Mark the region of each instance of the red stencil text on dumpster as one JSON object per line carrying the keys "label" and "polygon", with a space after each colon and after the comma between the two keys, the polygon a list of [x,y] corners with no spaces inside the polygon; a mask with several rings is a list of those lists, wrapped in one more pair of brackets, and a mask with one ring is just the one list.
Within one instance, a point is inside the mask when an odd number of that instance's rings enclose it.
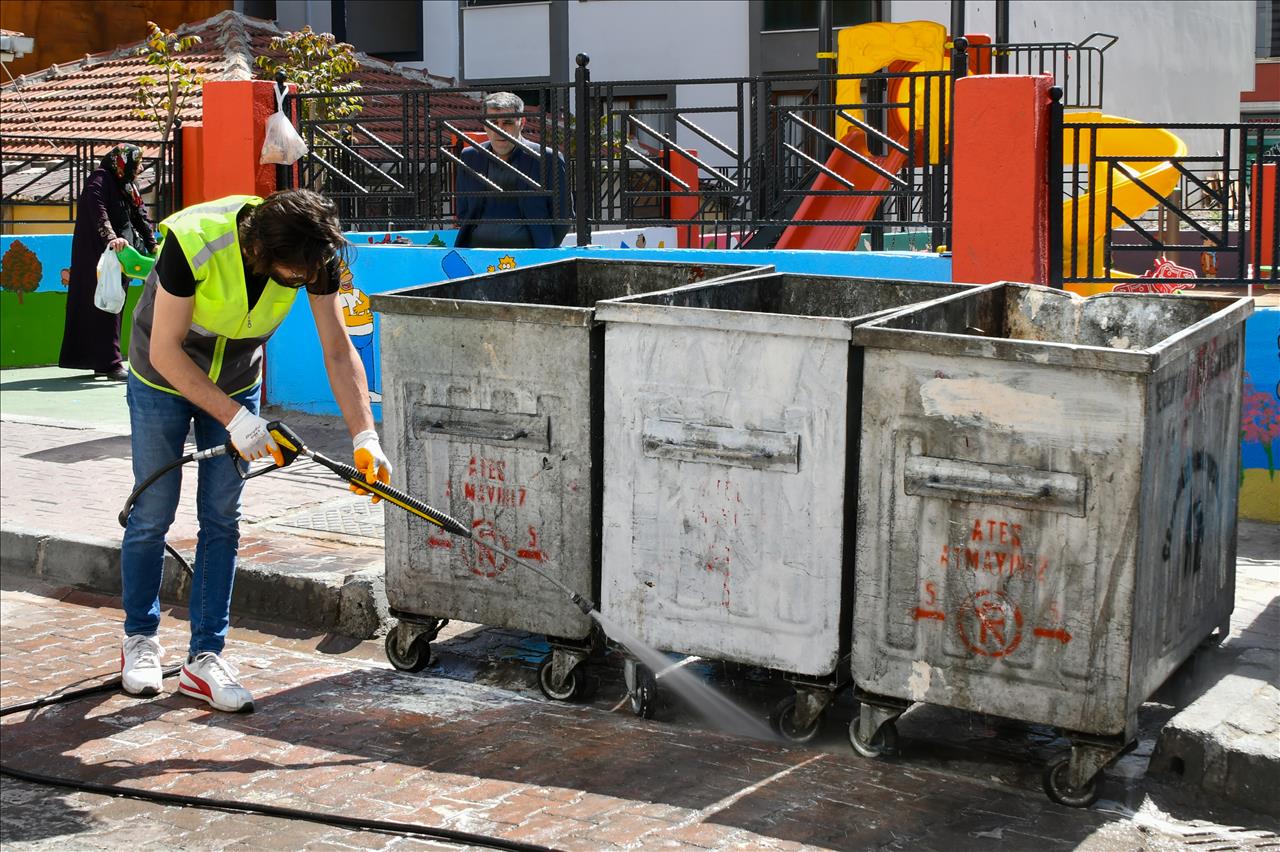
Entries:
{"label": "red stencil text on dumpster", "polygon": [[[473,522],[473,543],[462,554],[471,573],[490,578],[504,572],[510,563],[509,559],[495,552],[493,548],[512,553],[511,540],[485,515],[488,509],[512,509],[524,506],[528,495],[527,489],[509,480],[506,460],[471,455],[464,476],[456,488],[452,480],[446,483],[445,497],[450,498],[460,491],[465,500],[475,506],[478,517]],[[540,535],[536,527],[528,525],[519,539],[524,543],[514,553],[519,559],[540,563],[545,557],[540,545]],[[442,531],[433,530],[428,538],[428,546],[441,549],[453,549],[453,540]]]}

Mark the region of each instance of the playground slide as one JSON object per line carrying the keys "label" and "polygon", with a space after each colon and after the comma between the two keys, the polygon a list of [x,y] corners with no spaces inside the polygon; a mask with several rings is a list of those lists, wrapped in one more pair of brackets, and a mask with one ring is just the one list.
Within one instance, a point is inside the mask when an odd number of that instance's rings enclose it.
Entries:
{"label": "playground slide", "polygon": [[[855,196],[810,194],[805,197],[794,216],[795,220],[869,220],[873,215],[884,197],[879,195]],[[783,249],[854,250],[865,228],[861,225],[838,225],[826,226],[792,225],[786,228],[774,248]],[[877,192],[888,188],[889,178],[837,147],[826,162],[826,167],[846,180],[859,190]],[[866,133],[851,125],[840,142],[890,175],[895,175],[905,165],[906,155],[893,147],[886,156],[876,156],[869,153]],[[846,186],[828,174],[821,172],[809,192],[847,190]],[[906,138],[899,137],[894,140],[905,146]]]}
{"label": "playground slide", "polygon": [[[1155,128],[1126,129],[1119,126],[1115,130],[1099,129],[1096,135],[1096,157],[1131,157],[1135,160],[1121,160],[1114,170],[1108,163],[1098,163],[1097,174],[1089,176],[1089,185],[1099,189],[1084,193],[1075,201],[1063,202],[1064,275],[1072,276],[1072,255],[1076,257],[1074,276],[1106,277],[1104,249],[1108,228],[1126,225],[1118,214],[1134,219],[1158,204],[1156,196],[1166,197],[1177,187],[1180,173],[1169,160],[1150,159],[1185,156],[1188,148],[1179,137],[1166,130]],[[1065,167],[1073,166],[1077,159],[1088,161],[1090,144],[1088,131],[1068,131],[1065,136],[1063,158]],[[1095,112],[1067,114],[1064,120],[1067,125],[1078,123],[1135,124],[1134,120]],[[1085,296],[1112,290],[1113,283],[1069,284],[1068,289]],[[1110,202],[1117,214],[1107,221],[1108,182],[1110,186]],[[1132,274],[1111,270],[1111,278],[1133,278]],[[1092,245],[1092,263],[1089,255]]]}

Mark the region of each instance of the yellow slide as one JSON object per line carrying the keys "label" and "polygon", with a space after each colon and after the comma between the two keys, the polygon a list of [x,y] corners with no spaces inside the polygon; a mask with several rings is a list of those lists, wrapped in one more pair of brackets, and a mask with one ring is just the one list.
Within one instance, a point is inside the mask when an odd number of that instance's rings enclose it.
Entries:
{"label": "yellow slide", "polygon": [[[1165,198],[1177,187],[1180,172],[1168,160],[1146,160],[1187,155],[1187,147],[1179,137],[1166,130],[1155,128],[1125,129],[1122,125],[1138,123],[1130,119],[1093,112],[1066,114],[1063,155],[1064,167],[1072,166],[1078,161],[1087,163],[1093,145],[1096,157],[1130,157],[1143,159],[1121,160],[1113,170],[1110,163],[1098,163],[1095,172],[1087,176],[1090,191],[1083,193],[1074,201],[1065,201],[1063,210],[1064,276],[1072,276],[1072,254],[1076,257],[1074,272],[1075,276],[1102,277],[1108,273],[1104,265],[1104,244],[1108,228],[1124,226],[1125,222],[1117,215],[1107,221],[1107,185],[1110,181],[1110,203],[1116,210],[1133,220],[1159,203],[1151,192]],[[1067,284],[1066,289],[1085,296],[1112,291],[1113,283]],[[1068,126],[1077,123],[1118,125],[1115,129],[1073,130]],[[1126,279],[1136,276],[1112,269],[1111,278]],[[1089,258],[1090,243],[1092,247],[1092,265]],[[1149,192],[1137,183],[1135,179],[1149,188]]]}

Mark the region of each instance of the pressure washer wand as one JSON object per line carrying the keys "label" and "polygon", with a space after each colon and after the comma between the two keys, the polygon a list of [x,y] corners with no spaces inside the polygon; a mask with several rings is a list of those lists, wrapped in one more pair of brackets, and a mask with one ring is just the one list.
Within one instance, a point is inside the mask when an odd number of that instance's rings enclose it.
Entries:
{"label": "pressure washer wand", "polygon": [[336,461],[308,448],[292,430],[277,421],[268,424],[268,429],[289,463],[300,454],[325,467],[358,488],[371,493],[429,522],[451,534],[471,541],[534,572],[562,591],[585,615],[590,615],[596,607],[593,602],[565,585],[536,566],[512,554],[474,537],[471,530],[460,521],[408,494],[385,483],[367,481],[363,473],[351,465]]}

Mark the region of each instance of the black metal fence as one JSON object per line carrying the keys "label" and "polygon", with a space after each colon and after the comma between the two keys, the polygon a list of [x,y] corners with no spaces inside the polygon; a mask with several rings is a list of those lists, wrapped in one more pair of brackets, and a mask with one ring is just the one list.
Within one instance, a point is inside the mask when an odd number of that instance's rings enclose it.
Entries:
{"label": "black metal fence", "polygon": [[[1051,205],[1051,216],[1061,216],[1060,228],[1051,223],[1051,233],[1064,235],[1051,243],[1051,271],[1057,283],[1131,285],[1124,280],[1156,274],[1155,265],[1166,260],[1191,271],[1199,280],[1196,285],[1241,285],[1262,280],[1274,283],[1280,280],[1274,262],[1264,266],[1255,259],[1280,257],[1280,208],[1280,196],[1252,192],[1254,168],[1260,163],[1280,164],[1280,152],[1264,146],[1265,126],[1242,124],[1065,122],[1057,109],[1058,132],[1051,128],[1051,194],[1060,190],[1061,208]],[[1200,141],[1190,151],[1178,133]]]}
{"label": "black metal fence", "polygon": [[1104,52],[1119,40],[1115,35],[1094,32],[1077,44],[1064,42],[1052,43],[975,43],[968,46],[970,70],[975,74],[1050,74],[1064,94],[1064,105],[1069,108],[1086,109],[1102,109],[1104,81]]}
{"label": "black metal fence", "polygon": [[[0,160],[3,164],[1,204],[5,231],[16,225],[53,225],[74,223],[77,203],[89,175],[113,147],[122,141],[118,138],[51,138],[0,133]],[[151,199],[150,212],[156,222],[182,207],[181,175],[182,171],[181,132],[177,132],[169,143],[139,143],[144,151],[144,163],[150,179],[143,175],[144,197]]]}

